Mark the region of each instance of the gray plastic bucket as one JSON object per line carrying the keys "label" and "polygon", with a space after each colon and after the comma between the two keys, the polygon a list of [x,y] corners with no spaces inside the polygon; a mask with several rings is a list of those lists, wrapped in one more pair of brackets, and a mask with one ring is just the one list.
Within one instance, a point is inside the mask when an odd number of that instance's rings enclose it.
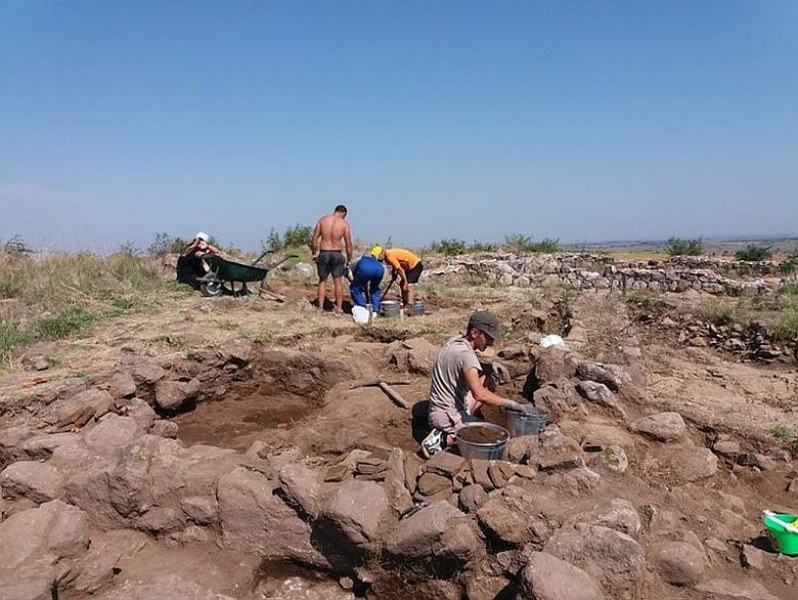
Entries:
{"label": "gray plastic bucket", "polygon": [[381,305],[380,309],[383,316],[391,318],[397,317],[400,315],[400,311],[401,303],[398,301],[384,301]]}
{"label": "gray plastic bucket", "polygon": [[545,427],[548,421],[548,413],[535,407],[527,406],[525,412],[521,412],[506,410],[506,421],[507,429],[513,437],[528,436],[534,436],[539,435],[540,431]]}

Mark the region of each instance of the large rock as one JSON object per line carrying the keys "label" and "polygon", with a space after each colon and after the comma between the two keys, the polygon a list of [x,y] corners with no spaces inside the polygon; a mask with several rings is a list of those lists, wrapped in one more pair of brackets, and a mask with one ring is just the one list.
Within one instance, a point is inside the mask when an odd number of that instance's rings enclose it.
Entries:
{"label": "large rock", "polygon": [[148,403],[139,398],[133,398],[128,402],[127,409],[127,416],[133,418],[144,432],[150,429],[157,417],[156,413]]}
{"label": "large rock", "polygon": [[613,410],[621,416],[625,418],[625,412],[617,396],[605,384],[589,380],[585,381],[580,381],[577,385],[577,390],[581,396],[590,401]]}
{"label": "large rock", "polygon": [[381,521],[389,505],[387,496],[381,485],[371,481],[350,480],[340,484],[326,499],[319,512],[319,518],[327,528],[339,533],[350,544],[357,547],[365,545],[377,539]]}
{"label": "large rock", "polygon": [[112,414],[108,414],[97,425],[85,434],[84,439],[87,446],[99,454],[114,454],[119,450],[133,443],[135,439],[143,433],[135,419],[128,417],[123,417]]}
{"label": "large rock", "polygon": [[494,496],[486,501],[477,511],[477,517],[480,524],[487,533],[505,544],[516,545],[524,544],[534,540],[540,542],[541,530],[545,535],[545,528],[540,529],[540,525],[534,517],[534,507],[529,505],[521,509],[516,505],[510,505],[503,496]]}
{"label": "large rock", "polygon": [[778,597],[768,591],[762,584],[752,580],[733,580],[716,579],[703,583],[699,584],[694,588],[699,592],[704,593],[714,600],[780,600]]}
{"label": "large rock", "polygon": [[529,464],[535,462],[540,470],[545,471],[567,470],[584,466],[581,447],[574,439],[563,435],[557,426],[547,426],[539,437],[539,446],[538,453],[533,457],[528,457]]}
{"label": "large rock", "polygon": [[182,448],[178,442],[146,434],[132,444],[119,449],[115,454],[97,458],[70,477],[65,488],[65,498],[91,515],[92,521],[104,527],[130,527],[137,518],[153,507],[157,506],[176,505],[186,485],[183,472],[188,462],[181,458]]}
{"label": "large rock", "polygon": [[634,538],[640,533],[642,526],[639,514],[633,505],[625,499],[617,498],[612,500],[609,504],[590,511],[578,514],[567,522],[572,523],[582,523],[610,528],[628,535]]}
{"label": "large rock", "polygon": [[120,587],[104,594],[93,596],[99,600],[151,600],[171,598],[182,600],[235,600],[234,598],[208,589],[194,582],[175,574],[159,575],[149,581],[127,581]]}
{"label": "large rock", "polygon": [[106,383],[108,391],[112,398],[116,399],[129,398],[135,396],[136,390],[136,385],[132,375],[128,372],[124,371],[122,372],[118,372],[113,374]]}
{"label": "large rock", "polygon": [[63,477],[57,468],[49,464],[36,461],[21,461],[11,465],[0,473],[0,487],[2,491],[3,497],[14,499],[25,498],[36,503],[41,503],[50,501],[60,497],[63,489]]}
{"label": "large rock", "polygon": [[712,476],[717,472],[718,458],[709,448],[687,446],[689,447],[681,449],[670,456],[668,463],[677,483],[681,484],[701,480]]}
{"label": "large rock", "polygon": [[558,421],[570,414],[578,411],[584,413],[585,411],[581,401],[578,396],[569,394],[558,386],[547,384],[534,391],[533,396],[533,404],[537,407],[547,412],[552,420]]}
{"label": "large rock", "polygon": [[261,474],[239,466],[219,479],[217,495],[223,547],[255,553],[265,559],[292,559],[306,565],[324,567],[329,565],[324,557],[310,544],[310,527],[303,521],[274,493],[278,485]]}
{"label": "large rock", "polygon": [[78,557],[85,553],[89,544],[88,516],[79,508],[55,500],[41,505],[37,508],[16,513],[0,524],[0,569],[10,572],[34,561],[42,560],[52,564],[61,559]]}
{"label": "large rock", "polygon": [[520,587],[525,596],[537,600],[604,600],[605,597],[600,586],[583,570],[550,554],[543,552],[533,552],[520,577]]}
{"label": "large rock", "polygon": [[484,551],[482,539],[474,522],[463,513],[445,501],[439,501],[422,509],[415,514],[399,522],[395,529],[385,540],[385,549],[388,555],[401,564],[405,559],[423,559],[422,563],[434,569],[436,561],[454,562],[459,565],[464,565]]}
{"label": "large rock", "polygon": [[413,338],[407,340],[395,342],[388,346],[389,358],[390,363],[396,365],[399,369],[422,375],[429,375],[431,371],[439,347],[431,343],[424,338]]}
{"label": "large rock", "polygon": [[576,362],[569,350],[554,346],[542,350],[535,367],[534,375],[536,382],[536,388],[542,387],[543,385],[556,382],[562,379],[568,379],[574,376],[576,372]]}
{"label": "large rock", "polygon": [[56,414],[59,419],[65,419],[79,410],[90,407],[96,410],[100,407],[109,405],[114,399],[108,391],[97,388],[90,388],[58,403]]}
{"label": "large rock", "polygon": [[624,383],[631,383],[631,377],[623,368],[616,365],[607,365],[599,363],[583,361],[578,364],[576,368],[576,374],[582,380],[588,380],[604,384],[611,390],[615,392],[619,391]]}
{"label": "large rock", "polygon": [[635,422],[632,426],[634,430],[642,434],[657,440],[667,442],[677,440],[681,438],[685,435],[687,430],[685,422],[679,413],[671,412],[665,412],[641,418]]}
{"label": "large rock", "polygon": [[22,444],[20,450],[17,454],[19,459],[45,460],[50,458],[55,450],[64,445],[69,445],[77,443],[81,439],[79,435],[75,433],[57,433],[55,434],[44,434],[36,435],[26,439]]}
{"label": "large rock", "polygon": [[700,581],[703,577],[705,565],[705,558],[703,553],[693,545],[686,542],[671,541],[655,544],[651,549],[651,559],[664,581],[673,585],[692,585]]}
{"label": "large rock", "polygon": [[278,472],[278,478],[289,502],[297,506],[306,514],[314,518],[318,515],[322,491],[322,483],[317,472],[304,465],[296,463],[283,466]]}
{"label": "large rock", "polygon": [[191,402],[195,400],[201,388],[200,383],[196,378],[186,382],[170,380],[164,380],[158,381],[155,385],[155,401],[158,407],[164,411],[169,412],[174,412],[178,411]]}
{"label": "large rock", "polygon": [[625,590],[633,586],[644,574],[645,562],[645,555],[642,547],[631,537],[615,530],[600,526],[577,524],[573,526],[565,526],[555,532],[545,545],[543,550],[573,564],[578,564],[589,574],[596,579],[603,582],[613,590]]}

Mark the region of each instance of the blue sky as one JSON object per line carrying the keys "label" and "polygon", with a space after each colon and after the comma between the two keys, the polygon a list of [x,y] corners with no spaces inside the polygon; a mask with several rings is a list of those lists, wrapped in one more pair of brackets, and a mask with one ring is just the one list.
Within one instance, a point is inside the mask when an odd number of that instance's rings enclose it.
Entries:
{"label": "blue sky", "polygon": [[309,224],[341,202],[348,206],[355,239],[414,247],[449,238],[498,242],[511,232],[569,242],[706,236],[798,234],[798,2],[787,0],[473,2],[465,0],[337,1],[0,0],[0,242],[18,233],[35,246],[112,250],[129,241],[145,249],[158,231],[188,237],[203,229],[224,243],[254,250],[270,230]]}

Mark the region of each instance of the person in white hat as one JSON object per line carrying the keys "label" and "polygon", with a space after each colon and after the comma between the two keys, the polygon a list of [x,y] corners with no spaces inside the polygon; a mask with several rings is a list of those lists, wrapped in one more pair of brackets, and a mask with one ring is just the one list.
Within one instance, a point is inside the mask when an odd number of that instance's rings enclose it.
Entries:
{"label": "person in white hat", "polygon": [[189,285],[195,289],[199,289],[200,285],[198,279],[206,275],[208,271],[208,267],[204,260],[207,257],[220,254],[220,250],[209,243],[210,237],[207,233],[201,231],[196,234],[194,239],[183,251],[178,259],[177,266],[177,281]]}

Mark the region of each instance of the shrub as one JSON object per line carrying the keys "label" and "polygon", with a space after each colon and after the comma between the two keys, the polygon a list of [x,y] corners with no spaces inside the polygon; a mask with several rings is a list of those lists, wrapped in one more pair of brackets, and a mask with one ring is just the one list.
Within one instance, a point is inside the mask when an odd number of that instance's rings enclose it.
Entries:
{"label": "shrub", "polygon": [[147,249],[147,253],[153,256],[162,256],[166,254],[178,254],[182,252],[190,242],[178,237],[173,236],[167,233],[163,232],[155,234],[155,240]]}
{"label": "shrub", "polygon": [[665,248],[665,252],[670,256],[697,256],[705,253],[704,243],[702,238],[684,240],[676,237],[672,237],[668,239]]}
{"label": "shrub", "polygon": [[11,239],[7,240],[3,246],[4,251],[11,254],[30,253],[32,251],[27,245],[21,235],[15,234]]}
{"label": "shrub", "polygon": [[520,234],[509,234],[505,236],[505,245],[509,247],[523,252],[544,253],[554,253],[560,251],[559,239],[545,238],[539,242],[535,242],[531,236]]}
{"label": "shrub", "polygon": [[470,252],[492,252],[496,250],[496,245],[475,240],[469,245],[468,250]]}
{"label": "shrub", "polygon": [[701,304],[698,308],[697,312],[700,317],[713,324],[719,326],[731,323],[734,319],[737,311],[735,306],[716,300],[711,300]]}
{"label": "shrub", "polygon": [[298,224],[287,228],[285,233],[283,236],[283,240],[286,248],[295,248],[310,245],[313,228],[308,226]]}
{"label": "shrub", "polygon": [[756,262],[770,259],[772,256],[772,246],[758,246],[750,244],[743,249],[739,250],[734,253],[735,258],[740,261],[751,262]]}
{"label": "shrub", "polygon": [[264,250],[268,249],[276,252],[282,250],[284,247],[284,242],[281,234],[272,226],[266,238],[262,243]]}
{"label": "shrub", "polygon": [[287,228],[284,234],[280,234],[275,228],[271,228],[265,240],[262,241],[263,248],[278,251],[289,248],[298,248],[310,245],[313,230],[310,226],[306,226],[298,224]]}
{"label": "shrub", "polygon": [[793,250],[791,254],[788,255],[786,260],[780,267],[780,271],[783,275],[788,276],[794,276],[798,271],[798,245]]}
{"label": "shrub", "polygon": [[431,250],[434,252],[438,252],[446,256],[460,255],[466,253],[467,247],[464,241],[456,239],[446,239],[431,243]]}

